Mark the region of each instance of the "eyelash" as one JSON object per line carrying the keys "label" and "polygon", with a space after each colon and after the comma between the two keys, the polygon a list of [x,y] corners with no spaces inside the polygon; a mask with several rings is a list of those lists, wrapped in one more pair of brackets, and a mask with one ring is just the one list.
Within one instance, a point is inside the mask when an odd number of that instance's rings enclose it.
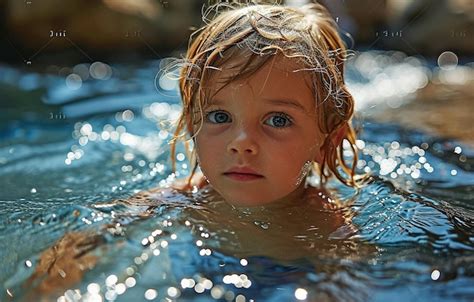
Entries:
{"label": "eyelash", "polygon": [[[277,129],[283,129],[292,126],[294,123],[292,118],[288,115],[284,113],[280,112],[270,112],[271,116],[269,117],[281,117],[286,119],[287,121],[287,125],[280,127],[278,127],[270,126]],[[207,121],[213,124],[220,124],[222,123],[214,122],[210,121],[210,117],[209,117],[212,113],[225,112],[227,115],[228,113],[224,110],[220,109],[216,109],[216,110],[209,111],[205,113],[205,115],[206,121]],[[230,115],[228,115],[229,117],[230,119]],[[222,122],[225,123],[227,122]]]}
{"label": "eyelash", "polygon": [[214,110],[208,111],[205,113],[205,117],[206,121],[211,122],[213,124],[218,124],[220,123],[215,123],[211,121],[210,120],[209,118],[210,114],[220,112],[224,112],[226,111],[221,109],[218,109]]}
{"label": "eyelash", "polygon": [[293,124],[294,123],[292,118],[288,115],[284,113],[280,112],[271,112],[271,117],[280,117],[285,118],[288,122],[288,124],[286,126],[282,127],[274,127],[277,128],[286,128],[292,126]]}

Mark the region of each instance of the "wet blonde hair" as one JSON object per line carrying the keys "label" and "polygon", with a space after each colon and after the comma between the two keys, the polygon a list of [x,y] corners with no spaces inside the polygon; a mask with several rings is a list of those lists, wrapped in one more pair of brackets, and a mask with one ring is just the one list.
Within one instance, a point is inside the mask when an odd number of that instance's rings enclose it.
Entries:
{"label": "wet blonde hair", "polygon": [[[233,67],[237,69],[233,78],[225,79],[225,84],[251,75],[276,55],[282,55],[295,61],[302,69],[296,70],[310,74],[315,98],[316,110],[320,131],[326,136],[321,148],[322,162],[313,164],[313,172],[318,170],[323,184],[332,175],[348,186],[357,187],[360,181],[355,172],[357,160],[356,134],[351,124],[354,108],[354,101],[344,82],[344,62],[348,56],[346,48],[337,31],[338,26],[326,9],[321,4],[310,4],[297,8],[277,5],[235,4],[221,4],[208,8],[204,16],[205,26],[198,30],[191,36],[187,54],[181,65],[179,84],[183,107],[171,144],[173,172],[175,168],[176,141],[187,134],[194,139],[203,123],[203,110],[211,97],[207,88],[211,74],[229,66],[228,62],[237,56],[246,58],[244,63]],[[189,185],[197,167],[195,148],[191,153],[192,169],[188,181]],[[353,154],[348,163],[344,156],[343,141],[348,141],[349,151]],[[215,17],[208,18],[211,13],[215,13]],[[190,145],[185,141],[186,150]]]}

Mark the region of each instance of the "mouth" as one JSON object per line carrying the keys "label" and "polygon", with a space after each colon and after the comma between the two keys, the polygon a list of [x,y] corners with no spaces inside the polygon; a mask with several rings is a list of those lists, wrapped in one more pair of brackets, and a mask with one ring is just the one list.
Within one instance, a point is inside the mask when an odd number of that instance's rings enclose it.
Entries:
{"label": "mouth", "polygon": [[223,173],[223,175],[233,180],[240,181],[250,181],[264,178],[264,176],[262,175],[250,173],[246,173],[230,172],[225,172],[227,173]]}
{"label": "mouth", "polygon": [[259,179],[264,178],[264,176],[260,174],[259,174],[252,169],[245,167],[236,168],[238,167],[231,169],[226,172],[223,173],[223,175],[233,180],[242,181],[247,181]]}

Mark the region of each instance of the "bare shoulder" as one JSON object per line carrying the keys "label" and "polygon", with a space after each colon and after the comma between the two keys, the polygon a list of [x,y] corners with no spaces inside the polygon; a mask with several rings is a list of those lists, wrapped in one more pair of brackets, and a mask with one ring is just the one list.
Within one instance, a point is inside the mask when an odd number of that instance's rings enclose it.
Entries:
{"label": "bare shoulder", "polygon": [[[103,231],[115,226],[115,222],[104,226],[104,229],[100,233],[80,232],[73,232],[67,233],[52,246],[46,250],[40,255],[37,268],[29,280],[29,282],[40,283],[37,289],[41,294],[52,293],[61,288],[69,287],[81,280],[86,269],[91,269],[95,266],[97,259],[91,252],[100,245],[104,243]],[[178,179],[169,187],[165,188],[158,187],[139,192],[130,197],[122,199],[117,199],[110,202],[96,204],[96,208],[104,208],[112,206],[116,204],[122,204],[127,206],[128,215],[138,218],[145,218],[154,215],[154,210],[157,205],[166,203],[168,197],[175,196],[177,191],[189,191],[196,187],[200,190],[208,183],[202,173],[195,173],[189,183],[188,178]],[[173,202],[177,202],[175,198]]]}
{"label": "bare shoulder", "polygon": [[208,183],[206,179],[202,173],[196,172],[189,183],[187,178],[176,179],[169,187],[157,187],[145,190],[137,193],[127,198],[123,199],[117,199],[110,203],[110,202],[104,204],[105,206],[116,203],[120,203],[125,204],[131,206],[155,206],[164,202],[168,199],[166,198],[176,196],[177,193],[181,192],[185,192],[192,191],[195,187],[199,190],[206,186]]}
{"label": "bare shoulder", "polygon": [[315,206],[329,210],[336,210],[340,207],[340,203],[336,196],[325,188],[318,188],[310,186],[305,190],[305,200]]}
{"label": "bare shoulder", "polygon": [[208,184],[208,183],[202,172],[196,172],[193,176],[190,182],[188,177],[182,178],[175,180],[171,187],[174,189],[182,191],[190,191],[194,189],[195,186],[197,189],[201,189]]}

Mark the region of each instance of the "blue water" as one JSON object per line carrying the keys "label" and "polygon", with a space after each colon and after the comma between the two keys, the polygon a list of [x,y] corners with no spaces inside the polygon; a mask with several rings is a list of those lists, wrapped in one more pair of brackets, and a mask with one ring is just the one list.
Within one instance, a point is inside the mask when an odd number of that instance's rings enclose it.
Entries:
{"label": "blue water", "polygon": [[[148,68],[132,68],[125,78],[113,77],[115,84],[83,82],[90,92],[58,93],[62,79],[37,76],[37,82],[26,79],[22,87],[11,79],[24,77],[22,70],[10,69],[10,80],[4,78],[1,90],[18,89],[16,99],[41,97],[34,110],[24,109],[31,105],[5,106],[0,115],[0,217],[1,301],[33,301],[40,296],[53,301],[114,301],[167,301],[294,301],[472,301],[474,297],[474,233],[473,174],[474,152],[471,147],[456,141],[405,129],[401,125],[377,123],[368,119],[359,122],[363,128],[358,144],[364,147],[359,164],[360,170],[372,173],[370,182],[358,192],[334,183],[329,185],[342,202],[341,208],[316,212],[318,219],[329,222],[338,214],[347,221],[334,232],[315,227],[303,208],[285,208],[277,218],[265,209],[233,209],[205,192],[184,194],[171,192],[130,202],[130,195],[171,183],[168,139],[170,128],[166,121],[178,112],[177,97],[172,91],[156,92],[153,79],[158,63]],[[52,253],[56,253],[57,267],[64,267],[64,272],[51,270],[52,279],[38,272]],[[117,107],[107,109],[100,101],[112,100],[117,96],[129,95],[145,101],[129,106],[120,98]],[[138,86],[129,85],[122,93],[115,91],[127,77],[132,77]],[[187,160],[180,156],[177,177],[188,172]],[[80,272],[75,283],[64,282],[73,275],[74,268]],[[108,87],[109,93],[98,94],[95,85]],[[77,116],[62,113],[75,105]],[[286,227],[292,219],[301,223],[298,228]]]}

